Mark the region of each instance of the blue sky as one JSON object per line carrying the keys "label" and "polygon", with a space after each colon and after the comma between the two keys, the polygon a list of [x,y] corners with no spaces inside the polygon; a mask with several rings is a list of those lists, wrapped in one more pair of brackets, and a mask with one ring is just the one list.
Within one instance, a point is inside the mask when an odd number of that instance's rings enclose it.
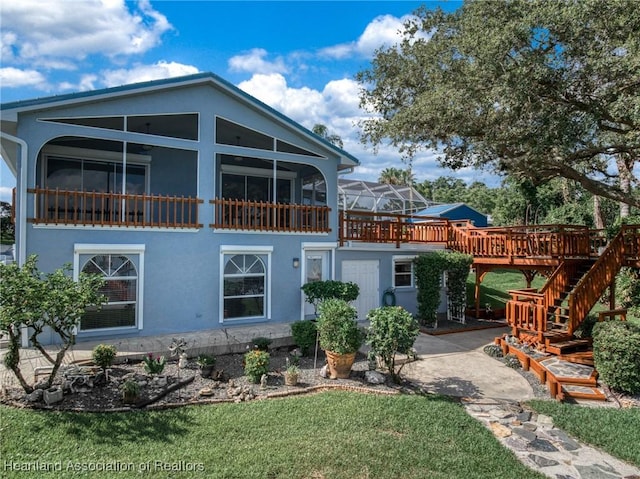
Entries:
{"label": "blue sky", "polygon": [[[119,0],[22,0],[0,4],[1,31],[0,98],[4,102],[107,87],[199,72],[212,71],[309,128],[320,122],[343,139],[345,149],[360,159],[362,166],[351,176],[374,181],[385,167],[402,167],[399,153],[390,147],[382,146],[377,154],[360,143],[355,122],[367,116],[358,106],[358,87],[353,75],[369,66],[375,49],[395,44],[404,19],[423,3],[429,8],[441,7],[447,10],[458,8],[461,2],[365,1],[260,1],[152,1],[126,2]],[[477,180],[480,173],[473,171],[452,172],[438,167],[434,152],[424,152],[415,159],[414,170],[418,181],[454,174],[468,181]],[[0,172],[0,198],[6,200],[15,180],[3,162]]]}

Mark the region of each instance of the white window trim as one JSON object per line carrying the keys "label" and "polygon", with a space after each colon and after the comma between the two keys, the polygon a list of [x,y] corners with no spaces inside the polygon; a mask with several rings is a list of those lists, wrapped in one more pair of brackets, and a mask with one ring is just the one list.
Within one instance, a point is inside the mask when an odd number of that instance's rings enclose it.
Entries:
{"label": "white window trim", "polygon": [[[410,289],[415,288],[414,268],[413,261],[418,256],[412,255],[393,255],[392,258],[392,266],[391,270],[392,282],[392,287],[395,289]],[[395,267],[397,262],[411,262],[411,284],[408,286],[396,286],[396,276]]]}
{"label": "white window trim", "polygon": [[[143,309],[144,301],[144,260],[145,244],[74,244],[73,280],[78,281],[80,270],[80,255],[117,254],[133,254],[138,255],[138,260],[137,307],[137,314],[136,321],[138,330],[143,330],[143,323],[144,313]],[[100,331],[124,329],[132,329],[130,328],[106,328],[92,331]]]}
{"label": "white window trim", "polygon": [[244,321],[267,321],[271,319],[271,288],[272,282],[271,278],[272,270],[272,260],[273,246],[262,246],[250,245],[246,246],[232,245],[220,245],[219,276],[220,280],[219,289],[219,323],[225,324],[224,315],[224,255],[242,254],[267,255],[266,263],[265,284],[266,291],[265,296],[265,318],[244,318],[230,319],[225,322],[232,323]]}

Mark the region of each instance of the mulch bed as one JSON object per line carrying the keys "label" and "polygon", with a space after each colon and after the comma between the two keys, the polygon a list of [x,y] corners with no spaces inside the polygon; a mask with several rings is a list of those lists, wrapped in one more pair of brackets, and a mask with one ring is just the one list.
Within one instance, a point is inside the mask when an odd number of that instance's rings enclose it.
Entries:
{"label": "mulch bed", "polygon": [[423,326],[420,328],[423,333],[436,336],[441,335],[460,332],[479,330],[483,329],[500,328],[507,326],[506,320],[502,319],[478,319],[467,316],[464,324],[460,322],[447,320],[446,319],[438,320],[437,327]]}
{"label": "mulch bed", "polygon": [[[313,357],[300,357],[298,365],[300,370],[298,386],[288,386],[283,383],[287,357],[292,358],[287,347],[270,351],[270,369],[265,387],[252,383],[244,375],[243,354],[232,354],[217,356],[213,376],[219,375],[217,379],[202,377],[193,357],[184,368],[178,368],[177,360],[167,361],[163,373],[153,377],[144,371],[143,362],[136,362],[116,364],[109,370],[108,379],[85,392],[66,390],[61,402],[48,405],[41,399],[31,403],[21,388],[8,388],[1,402],[17,407],[65,411],[108,412],[144,409],[160,409],[200,403],[237,402],[311,393],[329,389],[340,389],[383,394],[396,394],[413,386],[409,383],[393,384],[388,377],[385,383],[374,385],[368,384],[364,377],[368,367],[367,357],[361,353],[357,356],[349,379],[332,380],[320,376],[320,369],[325,363],[324,354],[319,350],[315,370]],[[124,404],[120,387],[127,378],[134,378],[141,386],[140,396],[135,405]],[[62,385],[64,378],[60,373],[54,384]]]}

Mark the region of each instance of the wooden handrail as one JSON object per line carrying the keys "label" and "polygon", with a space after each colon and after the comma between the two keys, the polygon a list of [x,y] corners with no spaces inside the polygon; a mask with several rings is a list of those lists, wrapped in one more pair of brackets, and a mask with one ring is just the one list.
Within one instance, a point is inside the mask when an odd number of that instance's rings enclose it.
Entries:
{"label": "wooden handrail", "polygon": [[211,200],[210,203],[214,205],[214,223],[210,224],[211,228],[226,229],[233,229],[249,231],[289,232],[320,233],[327,233],[331,231],[330,224],[330,208],[326,206],[316,206],[297,204],[271,203],[267,202],[220,198]]}
{"label": "wooden handrail", "polygon": [[199,198],[141,194],[130,194],[43,189],[38,187],[26,190],[35,196],[35,216],[28,221],[37,224],[94,225],[136,227],[197,228],[203,227],[198,222],[198,207],[203,201]]}
{"label": "wooden handrail", "polygon": [[568,299],[569,305],[569,314],[568,333],[572,334],[578,326],[584,319],[606,289],[612,282],[620,269],[625,264],[625,245],[624,241],[625,233],[624,227],[609,243],[607,247],[593,266],[581,279],[570,294]]}

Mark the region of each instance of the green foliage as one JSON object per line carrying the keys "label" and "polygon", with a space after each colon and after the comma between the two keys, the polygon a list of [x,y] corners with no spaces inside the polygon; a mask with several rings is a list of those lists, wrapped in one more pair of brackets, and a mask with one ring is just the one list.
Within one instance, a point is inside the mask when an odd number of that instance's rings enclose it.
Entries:
{"label": "green foliage", "polygon": [[129,399],[133,399],[137,398],[140,392],[140,387],[137,381],[132,379],[128,379],[122,384],[121,389],[125,397]]}
{"label": "green foliage", "polygon": [[213,356],[208,354],[201,354],[197,357],[196,361],[197,365],[202,368],[202,367],[206,367],[215,366],[216,360],[217,359]]}
{"label": "green foliage", "polygon": [[638,133],[639,90],[628,88],[636,81],[640,50],[636,39],[640,26],[640,15],[635,1],[600,2],[593,0],[566,2],[517,0],[508,2],[471,1],[450,12],[422,7],[405,25],[401,41],[376,52],[369,69],[361,72],[356,77],[363,87],[360,94],[361,104],[377,113],[363,122],[363,141],[377,146],[389,142],[410,159],[418,150],[431,148],[441,151],[440,162],[450,168],[483,167],[539,183],[560,176],[581,184],[593,194],[640,207],[640,196],[627,194],[616,179],[629,174],[633,184],[635,168],[640,158],[640,143]]}
{"label": "green foliage", "polygon": [[357,310],[345,300],[332,298],[322,302],[319,307],[318,327],[320,345],[324,350],[333,352],[339,354],[345,354],[357,352],[364,340],[364,334],[357,324]]}
{"label": "green foliage", "polygon": [[486,345],[483,349],[484,353],[494,358],[501,358],[503,357],[503,353],[502,349],[499,345],[493,344],[488,344],[490,345]]}
{"label": "green foliage", "polygon": [[306,302],[312,304],[317,315],[319,304],[323,301],[331,298],[340,299],[348,302],[353,301],[359,296],[359,288],[357,284],[352,282],[345,282],[334,280],[326,280],[324,281],[318,281],[304,284],[301,288],[305,295]]}
{"label": "green foliage", "polygon": [[593,329],[595,325],[598,321],[598,315],[594,313],[588,315],[576,329],[574,332],[574,336],[577,338],[591,338],[593,334]]}
{"label": "green foliage", "polygon": [[[33,388],[26,381],[22,375],[19,366],[20,326],[28,327],[29,343],[42,354],[43,358],[53,366],[45,386],[50,388],[67,351],[75,342],[75,333],[81,318],[87,307],[98,307],[106,301],[106,297],[99,292],[105,281],[99,276],[80,273],[77,282],[71,277],[71,269],[68,265],[49,274],[41,274],[37,268],[37,257],[32,254],[21,268],[15,263],[6,265],[0,263],[0,330],[8,339],[11,353],[7,364],[12,370],[25,392],[31,392]],[[56,354],[52,355],[40,342],[40,336],[46,329],[50,330],[58,338],[61,345]]]}
{"label": "green foliage", "polygon": [[262,351],[268,351],[270,345],[273,341],[271,339],[264,337],[257,337],[252,339],[252,344],[253,342],[254,347]]}
{"label": "green foliage", "polygon": [[396,383],[399,379],[400,369],[396,371],[395,360],[396,354],[409,354],[419,333],[418,323],[408,311],[398,305],[373,309],[369,312],[367,317],[371,323],[367,333],[367,342],[371,347],[371,351],[380,358]]}
{"label": "green foliage", "polygon": [[143,357],[144,368],[147,373],[153,375],[162,373],[164,369],[166,362],[165,356],[158,356],[154,357],[153,353],[149,353]]}
{"label": "green foliage", "polygon": [[317,329],[314,322],[308,320],[296,321],[290,325],[293,339],[296,345],[300,348],[303,355],[308,355],[315,344],[317,335]]}
{"label": "green foliage", "polygon": [[92,358],[95,364],[99,366],[104,370],[110,367],[113,363],[115,359],[117,352],[115,345],[99,344],[93,348],[92,353]]}
{"label": "green foliage", "polygon": [[514,369],[520,369],[522,366],[520,361],[516,355],[512,354],[508,354],[504,357],[503,361],[506,366],[511,368]]}
{"label": "green foliage", "polygon": [[247,352],[244,357],[244,372],[251,382],[256,383],[260,382],[260,380],[263,374],[268,374],[269,370],[270,355],[266,352],[255,348],[254,350]]}
{"label": "green foliage", "polygon": [[455,308],[464,308],[466,304],[466,285],[467,279],[473,259],[471,256],[455,252],[437,251],[431,253],[418,256],[415,261],[415,273],[418,290],[418,315],[422,324],[435,324],[437,317],[437,312],[440,302],[441,281],[443,273],[447,271],[447,287],[450,301]]}
{"label": "green foliage", "polygon": [[601,380],[610,387],[616,390],[635,394],[640,392],[640,327],[628,322],[618,321],[608,321],[597,323],[593,329],[593,345],[594,363]]}

